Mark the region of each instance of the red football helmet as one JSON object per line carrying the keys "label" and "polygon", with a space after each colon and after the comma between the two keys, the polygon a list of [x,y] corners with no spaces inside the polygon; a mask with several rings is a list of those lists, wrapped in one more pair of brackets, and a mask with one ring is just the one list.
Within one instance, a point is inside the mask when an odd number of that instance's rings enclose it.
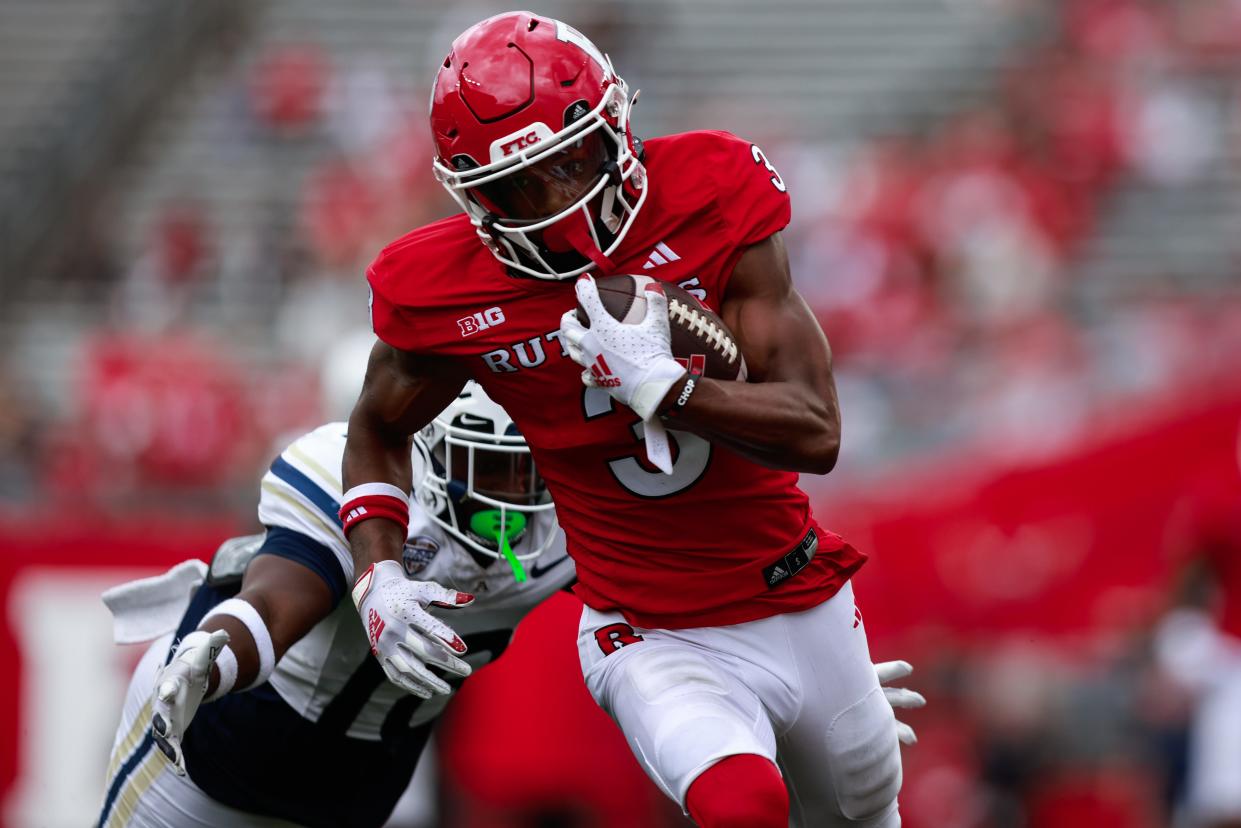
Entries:
{"label": "red football helmet", "polygon": [[626,83],[615,73],[609,58],[584,36],[563,22],[525,12],[510,12],[486,19],[460,34],[436,75],[429,115],[436,149],[435,176],[470,217],[483,243],[507,267],[540,279],[572,278],[601,263],[624,239],[647,195],[647,178],[627,122],[632,104]]}

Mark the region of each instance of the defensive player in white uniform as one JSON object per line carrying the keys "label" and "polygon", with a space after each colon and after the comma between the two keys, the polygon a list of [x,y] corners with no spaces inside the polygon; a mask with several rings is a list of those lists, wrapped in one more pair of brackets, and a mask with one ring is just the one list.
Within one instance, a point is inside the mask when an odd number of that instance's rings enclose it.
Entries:
{"label": "defensive player in white uniform", "polygon": [[[575,579],[554,514],[523,441],[502,409],[471,385],[415,441],[416,491],[402,563],[375,572],[370,590],[356,608],[345,596],[355,577],[338,518],[345,423],[327,424],[296,440],[278,457],[262,480],[259,516],[266,533],[224,543],[172,631],[155,639],[134,672],[114,745],[99,826],[379,826],[406,788],[435,720],[464,675],[502,653],[516,625],[533,606]],[[105,597],[116,615],[118,640],[132,641],[157,631],[171,604],[183,604],[201,572],[188,561],[161,578],[122,586]],[[371,618],[374,658],[358,611]],[[435,617],[450,612],[452,629]]]}
{"label": "defensive player in white uniform", "polygon": [[[263,478],[258,512],[266,533],[226,541],[207,566],[188,560],[161,577],[122,585],[104,596],[116,617],[118,642],[154,639],[133,674],[113,748],[99,826],[373,826],[382,825],[407,786],[435,720],[464,675],[501,654],[519,620],[542,599],[574,582],[574,568],[526,448],[504,411],[472,383],[414,442],[415,494],[402,564],[380,574],[356,608],[342,599],[353,574],[338,515],[345,423],[326,424],[291,443]],[[883,688],[894,707],[920,706],[923,698],[908,689]],[[881,682],[901,678],[911,669],[903,661],[876,665]],[[903,742],[913,742],[913,730],[898,722]],[[358,623],[372,608],[379,623]],[[451,629],[435,616],[450,612]],[[387,606],[373,606],[375,597],[387,595]],[[367,637],[378,639],[371,658]]]}

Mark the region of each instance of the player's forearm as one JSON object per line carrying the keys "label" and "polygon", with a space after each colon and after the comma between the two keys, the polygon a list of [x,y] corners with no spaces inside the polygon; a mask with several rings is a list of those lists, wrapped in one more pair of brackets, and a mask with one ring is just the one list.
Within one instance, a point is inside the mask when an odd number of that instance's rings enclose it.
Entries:
{"label": "player's forearm", "polygon": [[[229,634],[228,647],[236,658],[237,671],[233,688],[244,688],[250,686],[258,676],[261,662],[259,652],[252,633],[244,623],[235,617],[223,615],[214,615],[209,611],[198,629],[208,632],[223,630]],[[238,597],[253,606],[267,625],[271,628],[270,609],[253,595],[242,592]],[[215,692],[220,682],[220,666],[214,663],[211,668],[207,696]],[[277,649],[276,658],[283,654],[288,644]],[[272,641],[274,648],[277,643],[274,636]]]}
{"label": "player's forearm", "polygon": [[[367,418],[365,411],[356,410],[349,421],[349,434],[344,453],[342,472],[345,490],[366,483],[387,483],[407,493],[411,488],[410,438],[391,428]],[[348,532],[355,573],[361,573],[373,563],[388,559],[399,559],[405,539],[405,529],[394,521],[380,518],[359,523]]]}
{"label": "player's forearm", "polygon": [[[250,687],[263,672],[265,678],[288,650],[331,612],[333,604],[331,592],[323,578],[302,564],[277,555],[258,555],[248,566],[241,590],[235,600],[226,603],[241,608],[241,616],[225,609],[225,602],[207,612],[198,629],[210,632],[222,629],[229,634],[228,646],[236,660],[235,688]],[[208,693],[216,692],[220,675],[218,663],[212,667]],[[265,639],[262,648],[256,641],[255,634]],[[270,662],[264,671],[264,657]]]}
{"label": "player's forearm", "polygon": [[[693,432],[716,444],[726,447],[764,466],[790,471],[825,474],[834,468],[840,447],[840,419],[834,391],[827,398],[798,383],[788,382],[747,383],[702,379],[676,418],[668,422],[669,427]],[[675,397],[683,385],[675,384],[671,396]]]}

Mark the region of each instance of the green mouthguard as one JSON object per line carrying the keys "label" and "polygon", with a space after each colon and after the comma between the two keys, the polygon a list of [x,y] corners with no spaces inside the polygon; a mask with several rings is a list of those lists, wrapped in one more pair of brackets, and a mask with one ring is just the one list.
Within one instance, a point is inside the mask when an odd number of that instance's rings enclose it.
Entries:
{"label": "green mouthguard", "polygon": [[481,538],[497,542],[501,552],[512,568],[517,583],[524,582],[527,578],[524,568],[511,549],[510,542],[526,529],[526,516],[520,512],[508,513],[507,520],[499,509],[479,511],[470,517],[470,530]]}

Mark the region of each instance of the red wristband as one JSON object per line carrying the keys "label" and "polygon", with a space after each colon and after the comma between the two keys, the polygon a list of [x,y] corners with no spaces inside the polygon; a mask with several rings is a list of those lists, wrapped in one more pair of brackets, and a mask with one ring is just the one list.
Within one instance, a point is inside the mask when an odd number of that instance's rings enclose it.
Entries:
{"label": "red wristband", "polygon": [[374,518],[386,518],[399,524],[404,532],[408,532],[409,518],[408,502],[394,496],[383,494],[369,494],[352,498],[343,504],[339,513],[343,532],[347,539],[352,528],[363,521]]}

